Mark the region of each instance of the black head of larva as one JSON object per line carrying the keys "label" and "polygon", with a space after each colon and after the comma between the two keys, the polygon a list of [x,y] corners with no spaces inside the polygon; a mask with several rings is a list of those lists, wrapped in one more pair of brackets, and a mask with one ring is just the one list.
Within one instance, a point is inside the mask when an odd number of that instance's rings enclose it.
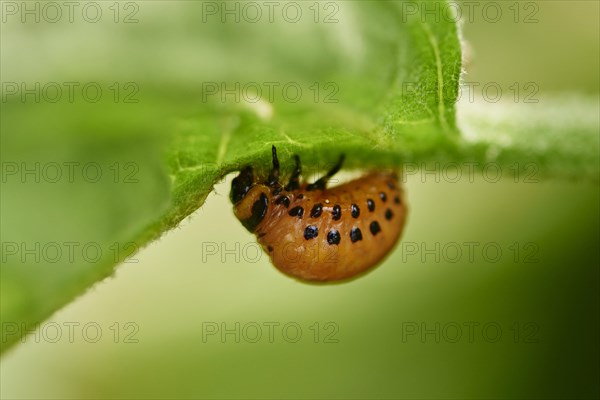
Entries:
{"label": "black head of larva", "polygon": [[250,232],[254,232],[256,228],[265,217],[269,206],[269,188],[263,184],[256,183],[252,168],[248,166],[242,170],[238,176],[233,179],[230,198],[235,207],[235,213],[242,223]]}
{"label": "black head of larva", "polygon": [[230,195],[230,199],[233,204],[236,204],[242,200],[246,195],[254,183],[254,177],[252,167],[248,166],[249,167],[244,168],[237,177],[233,179],[232,184]]}

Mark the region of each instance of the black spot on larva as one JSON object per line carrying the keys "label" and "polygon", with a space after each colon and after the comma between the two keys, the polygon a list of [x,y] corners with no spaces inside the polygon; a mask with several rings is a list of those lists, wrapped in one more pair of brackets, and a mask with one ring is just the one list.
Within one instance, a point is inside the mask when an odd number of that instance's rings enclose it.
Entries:
{"label": "black spot on larva", "polygon": [[367,203],[368,209],[371,213],[372,212],[375,210],[375,204],[373,200],[371,199],[367,199]]}
{"label": "black spot on larva", "polygon": [[394,214],[393,214],[392,210],[388,209],[387,209],[385,213],[385,217],[387,220],[391,220],[392,219]]}
{"label": "black spot on larva", "polygon": [[275,249],[273,247],[269,245],[270,246],[267,246],[269,252],[271,252]]}
{"label": "black spot on larva", "polygon": [[333,220],[339,220],[341,217],[341,208],[339,205],[335,205],[333,208],[332,212]]}
{"label": "black spot on larva", "polygon": [[400,198],[398,197],[400,196],[395,196],[394,200],[395,204],[400,204],[401,202]]}
{"label": "black spot on larva", "polygon": [[322,212],[322,204],[320,203],[318,203],[314,205],[311,210],[310,215],[313,218],[317,218],[321,216]]}
{"label": "black spot on larva", "polygon": [[387,185],[390,189],[394,190],[395,189],[395,185],[393,181],[387,181]]}
{"label": "black spot on larva", "polygon": [[353,218],[358,218],[359,214],[360,216],[360,211],[359,207],[355,204],[352,204],[351,207],[351,214]]}
{"label": "black spot on larva", "polygon": [[369,227],[369,228],[371,232],[374,236],[381,231],[381,229],[379,223],[376,221],[372,221]]}
{"label": "black spot on larva", "polygon": [[317,227],[313,225],[310,225],[306,227],[304,233],[304,237],[307,241],[308,240],[312,239],[318,236],[318,229]]}
{"label": "black spot on larva", "polygon": [[352,242],[354,243],[358,241],[362,240],[362,233],[360,229],[356,227],[353,227],[350,233],[350,237]]}
{"label": "black spot on larva", "polygon": [[304,196],[302,193],[298,195],[298,199],[303,199],[304,197]]}
{"label": "black spot on larva", "polygon": [[301,206],[297,206],[293,208],[287,213],[291,216],[296,216],[300,218],[302,218],[304,211],[304,210]]}
{"label": "black spot on larva", "polygon": [[384,192],[380,192],[379,195],[379,196],[383,202],[386,202],[387,200],[387,196]]}
{"label": "black spot on larva", "polygon": [[281,196],[276,199],[275,204],[279,205],[283,204],[286,208],[288,208],[290,204],[290,201],[288,197],[286,196]]}
{"label": "black spot on larva", "polygon": [[263,193],[261,193],[260,197],[253,205],[251,211],[251,216],[247,219],[241,222],[250,232],[253,232],[259,224],[263,219],[266,214],[268,207],[269,202],[267,196]]}
{"label": "black spot on larva", "polygon": [[340,243],[341,237],[338,231],[336,230],[330,230],[327,236],[327,242],[331,245],[337,245]]}

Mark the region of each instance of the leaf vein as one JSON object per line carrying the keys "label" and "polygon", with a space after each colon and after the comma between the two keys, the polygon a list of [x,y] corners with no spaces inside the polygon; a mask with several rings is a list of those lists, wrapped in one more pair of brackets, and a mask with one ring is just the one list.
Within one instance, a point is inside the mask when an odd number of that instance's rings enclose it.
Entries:
{"label": "leaf vein", "polygon": [[445,115],[446,109],[445,111],[443,88],[444,84],[442,63],[440,54],[439,47],[437,40],[435,36],[431,30],[428,24],[424,23],[422,26],[425,31],[433,51],[435,58],[437,74],[438,108],[439,120],[442,127],[445,132],[449,132],[449,127]]}

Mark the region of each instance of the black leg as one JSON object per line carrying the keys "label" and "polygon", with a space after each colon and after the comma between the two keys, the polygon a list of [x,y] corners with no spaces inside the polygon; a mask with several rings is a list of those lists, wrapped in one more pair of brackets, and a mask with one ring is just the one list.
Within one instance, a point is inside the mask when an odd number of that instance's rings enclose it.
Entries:
{"label": "black leg", "polygon": [[307,188],[308,191],[315,190],[324,190],[326,186],[327,180],[333,176],[341,169],[345,157],[342,153],[338,161],[330,171],[326,175],[322,177],[312,184],[308,185]]}
{"label": "black leg", "polygon": [[273,144],[272,149],[272,163],[273,167],[270,173],[268,180],[268,185],[270,186],[274,186],[278,184],[279,175],[280,169],[279,161],[277,157],[276,147]]}
{"label": "black leg", "polygon": [[288,184],[285,188],[286,191],[290,191],[299,189],[300,185],[299,178],[301,174],[301,167],[300,158],[296,155],[294,155],[295,163],[295,168],[291,176]]}
{"label": "black leg", "polygon": [[343,154],[341,154],[339,159],[337,163],[334,166],[326,175],[327,178],[330,178],[334,176],[341,168],[345,159],[345,155]]}

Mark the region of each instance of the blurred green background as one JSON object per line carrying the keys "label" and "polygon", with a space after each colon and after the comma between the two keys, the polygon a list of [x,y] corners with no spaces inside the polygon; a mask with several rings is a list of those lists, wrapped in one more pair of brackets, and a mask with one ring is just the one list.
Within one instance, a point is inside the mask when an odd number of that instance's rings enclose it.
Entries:
{"label": "blurred green background", "polygon": [[[218,185],[203,207],[175,229],[135,255],[135,262],[124,262],[115,273],[52,317],[0,360],[1,398],[571,398],[596,398],[599,394],[599,199],[597,183],[560,181],[514,182],[511,177],[492,184],[476,173],[474,181],[436,182],[434,176],[415,174],[407,177],[406,192],[411,210],[401,246],[373,273],[345,285],[309,286],[280,275],[258,251],[253,236],[244,231],[230,210],[228,181]],[[493,24],[475,13],[473,22],[465,21],[463,35],[469,46],[466,81],[497,82],[504,88],[533,81],[539,86],[539,99],[575,92],[598,97],[599,27],[597,2],[518,2],[521,18],[536,8],[536,24],[515,23],[513,13]],[[16,28],[5,25],[20,42],[2,43],[4,56],[7,46],[26,48],[21,59],[38,64],[43,53],[48,67],[41,69],[3,59],[3,80],[33,71],[87,70],[104,72],[106,79],[127,79],[127,71],[111,66],[111,60],[100,61],[91,55],[119,40],[118,31],[80,25],[81,37],[64,36],[63,41],[43,41],[43,31],[54,26],[27,23]],[[187,17],[182,3],[138,2],[141,16],[164,12],[164,18],[152,21],[166,25],[171,36],[152,37],[152,26],[142,24],[134,45],[123,46],[123,57],[142,57],[155,39],[171,50],[184,46]],[[149,65],[143,75],[153,79],[159,93],[175,92],[172,87],[186,81],[187,76]],[[409,246],[429,249],[458,243],[464,254],[454,263],[452,255],[410,255]],[[157,61],[158,66],[198,63],[211,49],[199,49],[198,54],[179,53],[179,58]],[[74,58],[63,57],[64,41],[87,41],[95,44]],[[499,261],[492,263],[480,249],[490,242],[503,251]],[[479,243],[472,260],[466,255],[466,241]],[[239,323],[239,343],[233,333],[221,337],[221,324],[233,331]],[[215,46],[242,46],[222,36]],[[206,249],[214,244],[221,251],[209,256]],[[254,343],[256,323],[262,330],[262,337]],[[52,344],[57,325],[63,336]],[[509,4],[502,2],[502,12],[509,13]],[[221,250],[240,248],[234,255]],[[69,326],[73,326],[73,341],[69,340]],[[268,325],[275,327],[270,341]],[[302,332],[294,343],[297,326]],[[93,339],[99,326],[102,335]],[[149,64],[156,54],[147,54]],[[208,334],[215,326],[220,332]]]}

